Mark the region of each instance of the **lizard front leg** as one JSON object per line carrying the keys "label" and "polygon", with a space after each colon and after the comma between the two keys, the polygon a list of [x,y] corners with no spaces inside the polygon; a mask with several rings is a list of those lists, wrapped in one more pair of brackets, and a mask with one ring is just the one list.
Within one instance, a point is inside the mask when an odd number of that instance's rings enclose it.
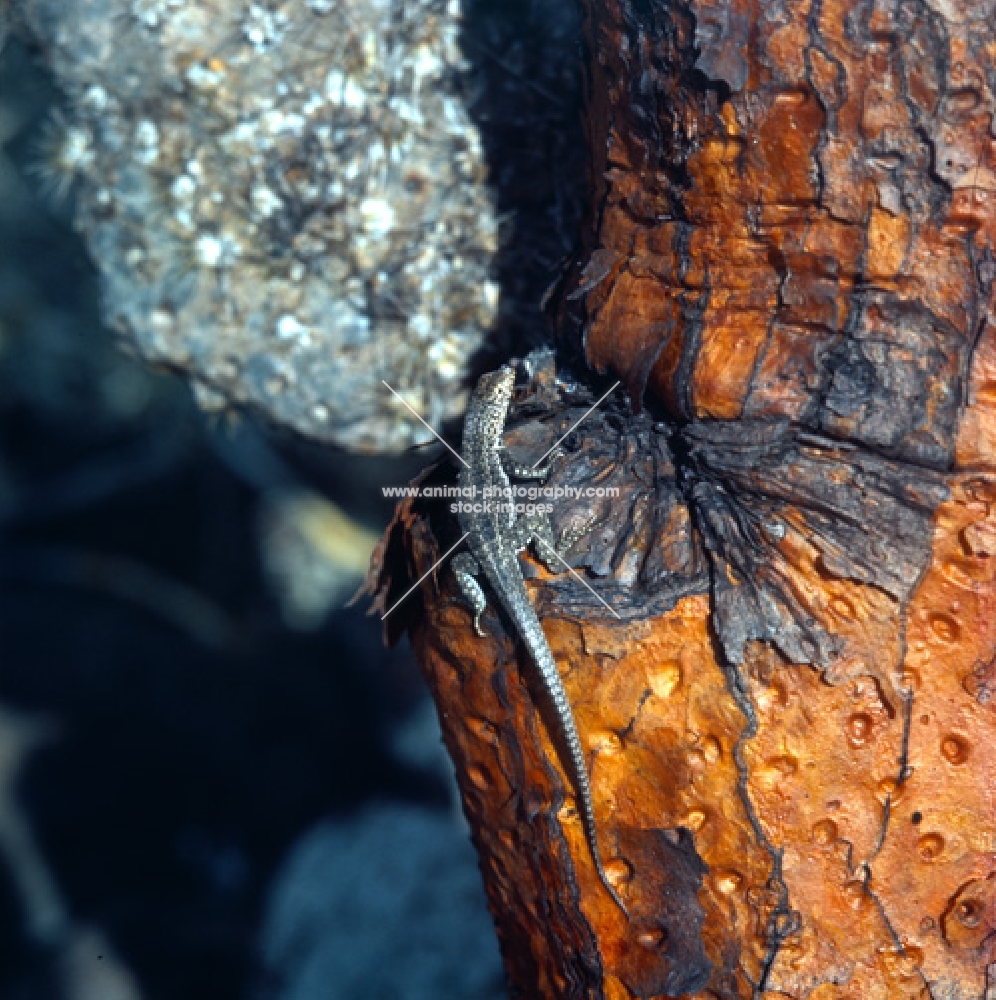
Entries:
{"label": "lizard front leg", "polygon": [[485,635],[480,626],[480,618],[487,606],[487,602],[484,592],[475,577],[481,572],[481,568],[474,556],[470,553],[465,551],[456,555],[452,562],[452,568],[458,587],[465,602],[473,613],[474,619],[474,628],[479,637]]}
{"label": "lizard front leg", "polygon": [[545,465],[539,466],[519,465],[503,450],[499,453],[503,469],[512,478],[526,480],[544,480],[549,476],[551,467],[554,461],[562,455],[563,451],[558,447],[548,456]]}

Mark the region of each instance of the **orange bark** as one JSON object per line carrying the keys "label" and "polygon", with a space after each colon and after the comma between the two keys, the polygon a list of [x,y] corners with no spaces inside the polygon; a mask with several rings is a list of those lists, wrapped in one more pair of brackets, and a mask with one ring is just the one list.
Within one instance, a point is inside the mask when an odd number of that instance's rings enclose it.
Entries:
{"label": "orange bark", "polygon": [[[588,749],[605,865],[633,916],[626,922],[597,879],[554,745],[530,694],[529,667],[502,618],[489,619],[489,639],[477,639],[445,573],[428,577],[406,622],[438,703],[447,745],[453,754],[514,989],[526,997],[750,997],[828,1000],[990,1000],[996,990],[996,340],[992,324],[996,177],[992,131],[996,43],[992,6],[963,0],[798,2],[589,0],[590,127],[595,186],[586,243],[563,287],[558,316],[561,351],[624,381],[632,401],[663,417],[677,472],[645,475],[633,454],[657,433],[633,415],[631,443],[591,467],[631,483],[622,502],[599,513],[605,524],[624,523],[611,564],[596,572],[601,525],[589,531],[586,569],[603,594],[626,594],[658,545],[656,584],[706,571],[682,546],[708,554],[711,584],[616,621],[595,610],[570,612],[545,573],[529,584]],[[871,536],[888,499],[923,513],[921,537],[878,546],[883,568],[908,544],[905,583],[889,582],[834,534],[843,508],[820,499],[836,488],[859,501]],[[444,520],[411,503],[397,519],[381,577],[385,605],[405,582],[394,568],[405,551],[415,580],[443,550]],[[737,562],[739,540],[721,530],[742,518],[754,562]],[[608,432],[582,426],[583,443],[565,469]],[[543,415],[508,438],[528,443]],[[741,624],[752,595],[760,595],[756,622]],[[744,453],[727,469],[728,436]]]}

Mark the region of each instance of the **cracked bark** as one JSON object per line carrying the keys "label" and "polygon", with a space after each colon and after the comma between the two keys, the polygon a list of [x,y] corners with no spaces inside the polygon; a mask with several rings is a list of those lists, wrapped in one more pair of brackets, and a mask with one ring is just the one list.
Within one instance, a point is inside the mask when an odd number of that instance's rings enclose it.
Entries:
{"label": "cracked bark", "polygon": [[[993,136],[996,4],[949,0],[814,0],[807,2],[588,0],[587,19],[592,199],[588,227],[554,304],[560,359],[624,382],[631,405],[612,399],[573,434],[551,472],[551,485],[617,485],[618,498],[562,501],[553,516],[561,533],[587,525],[569,560],[621,617],[618,621],[577,581],[533,568],[530,587],[588,747],[605,864],[634,916],[628,924],[600,887],[509,624],[492,612],[478,641],[445,573],[431,576],[389,624],[409,628],[440,706],[513,984],[519,996],[612,998],[668,996],[985,1000],[996,983],[996,715],[996,338],[991,324],[996,185]],[[381,554],[381,600],[385,608],[458,537],[440,507],[412,502],[402,508]],[[518,401],[506,443],[522,461],[537,456],[599,396],[539,371]]]}

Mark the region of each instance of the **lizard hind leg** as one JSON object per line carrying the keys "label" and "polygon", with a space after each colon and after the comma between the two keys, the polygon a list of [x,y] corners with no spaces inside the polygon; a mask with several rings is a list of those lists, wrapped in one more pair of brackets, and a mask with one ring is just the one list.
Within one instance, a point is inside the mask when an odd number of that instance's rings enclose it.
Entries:
{"label": "lizard hind leg", "polygon": [[551,572],[561,571],[563,567],[552,553],[558,552],[554,531],[549,517],[546,513],[521,516],[513,526],[510,533],[510,543],[516,555],[524,551],[532,543],[533,550],[540,562]]}
{"label": "lizard hind leg", "polygon": [[452,568],[458,587],[465,602],[469,607],[474,617],[474,628],[479,637],[485,635],[480,626],[480,618],[487,606],[487,602],[484,592],[475,577],[481,572],[480,566],[472,554],[468,552],[461,552],[452,560]]}
{"label": "lizard hind leg", "polygon": [[548,514],[538,514],[522,519],[517,526],[517,551],[522,551],[531,541],[533,551],[539,560],[551,573],[562,573],[569,569],[564,558],[577,541],[588,532],[595,518],[588,520],[557,538]]}

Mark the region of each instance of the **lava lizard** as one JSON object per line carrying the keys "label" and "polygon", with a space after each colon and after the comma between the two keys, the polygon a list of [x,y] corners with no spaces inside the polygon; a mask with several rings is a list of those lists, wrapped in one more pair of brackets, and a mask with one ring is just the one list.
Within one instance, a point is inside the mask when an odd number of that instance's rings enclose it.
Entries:
{"label": "lava lizard", "polygon": [[[590,780],[574,716],[554,658],[526,589],[517,556],[534,540],[553,548],[549,526],[536,519],[517,516],[510,486],[509,472],[516,478],[546,479],[547,468],[514,467],[502,450],[504,426],[514,386],[515,370],[508,365],[481,377],[469,403],[463,431],[463,457],[466,464],[458,474],[461,488],[476,488],[472,502],[483,506],[483,512],[465,512],[466,502],[458,510],[458,519],[467,536],[470,552],[462,552],[453,559],[453,570],[460,590],[473,611],[475,631],[481,636],[480,618],[488,603],[476,576],[482,572],[527,647],[554,710],[562,741],[567,751],[567,769],[577,795],[584,831],[598,876],[618,906],[628,918],[628,911],[606,875],[599,853]],[[538,556],[546,563],[543,552],[536,546]]]}

